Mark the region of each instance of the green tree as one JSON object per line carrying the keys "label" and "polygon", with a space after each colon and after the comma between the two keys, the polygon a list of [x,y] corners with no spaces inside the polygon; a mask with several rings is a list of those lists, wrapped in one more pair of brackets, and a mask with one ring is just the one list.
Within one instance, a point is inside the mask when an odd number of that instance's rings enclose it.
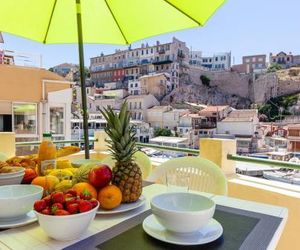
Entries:
{"label": "green tree", "polygon": [[275,72],[282,69],[282,66],[281,65],[277,63],[274,63],[270,65],[267,71],[268,73],[273,72]]}
{"label": "green tree", "polygon": [[155,137],[160,136],[172,136],[172,133],[170,129],[164,128],[157,128],[159,129],[155,129],[154,134]]}
{"label": "green tree", "polygon": [[207,86],[208,88],[210,85],[210,78],[205,75],[201,75],[200,78],[201,81],[203,85]]}

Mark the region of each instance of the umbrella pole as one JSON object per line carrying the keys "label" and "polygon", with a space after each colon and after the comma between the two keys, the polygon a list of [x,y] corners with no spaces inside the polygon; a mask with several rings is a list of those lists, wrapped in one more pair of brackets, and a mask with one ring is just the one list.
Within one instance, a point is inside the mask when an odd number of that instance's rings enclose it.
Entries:
{"label": "umbrella pole", "polygon": [[83,119],[84,140],[85,152],[85,158],[89,160],[89,145],[88,124],[88,118],[87,105],[86,90],[85,81],[84,62],[83,41],[82,32],[81,11],[81,9],[80,0],[76,0],[77,17],[77,21],[78,41],[79,61],[80,63],[80,73],[81,93],[82,99]]}

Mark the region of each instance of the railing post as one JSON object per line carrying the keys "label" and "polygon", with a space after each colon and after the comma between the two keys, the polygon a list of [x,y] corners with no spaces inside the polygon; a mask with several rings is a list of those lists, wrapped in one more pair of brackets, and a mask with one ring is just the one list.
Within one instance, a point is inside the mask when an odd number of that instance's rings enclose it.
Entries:
{"label": "railing post", "polygon": [[8,158],[12,157],[16,155],[15,138],[15,133],[13,132],[0,132],[0,152],[4,153]]}
{"label": "railing post", "polygon": [[227,159],[227,154],[236,154],[236,140],[232,139],[207,138],[203,138],[201,139],[200,140],[200,156],[209,160],[217,164],[223,171],[226,175],[236,174],[235,173],[235,161],[231,161]]}
{"label": "railing post", "polygon": [[108,136],[105,132],[106,131],[95,131],[94,136],[95,141],[94,142],[94,150],[97,152],[104,151],[108,150],[107,143],[105,140],[109,137]]}

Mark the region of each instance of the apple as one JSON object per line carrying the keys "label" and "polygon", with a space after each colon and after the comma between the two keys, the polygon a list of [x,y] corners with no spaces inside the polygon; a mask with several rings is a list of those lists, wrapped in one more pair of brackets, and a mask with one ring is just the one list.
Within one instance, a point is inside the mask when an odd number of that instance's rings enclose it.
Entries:
{"label": "apple", "polygon": [[109,184],[112,178],[112,171],[109,166],[104,164],[100,164],[93,168],[89,173],[89,180],[90,184],[97,188],[101,188]]}

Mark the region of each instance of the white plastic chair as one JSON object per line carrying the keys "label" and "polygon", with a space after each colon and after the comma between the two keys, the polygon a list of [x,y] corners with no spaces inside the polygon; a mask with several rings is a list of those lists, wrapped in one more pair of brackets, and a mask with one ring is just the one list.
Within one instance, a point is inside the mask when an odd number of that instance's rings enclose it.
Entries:
{"label": "white plastic chair", "polygon": [[[142,172],[142,179],[144,180],[151,174],[152,170],[152,165],[150,160],[148,156],[144,153],[140,151],[138,151],[132,156],[134,156],[134,160],[140,168]],[[113,156],[109,155],[100,162],[107,165],[111,168],[113,168],[115,165],[115,160],[111,157]]]}
{"label": "white plastic chair", "polygon": [[199,191],[221,195],[227,195],[227,181],[226,177],[220,168],[214,163],[206,159],[199,157],[183,157],[179,158],[175,158],[163,163],[152,171],[154,172],[149,176],[148,181],[152,181],[157,183],[166,184],[166,178],[167,174],[175,174],[180,176],[182,174],[186,175],[188,172],[189,178],[189,189]]}

